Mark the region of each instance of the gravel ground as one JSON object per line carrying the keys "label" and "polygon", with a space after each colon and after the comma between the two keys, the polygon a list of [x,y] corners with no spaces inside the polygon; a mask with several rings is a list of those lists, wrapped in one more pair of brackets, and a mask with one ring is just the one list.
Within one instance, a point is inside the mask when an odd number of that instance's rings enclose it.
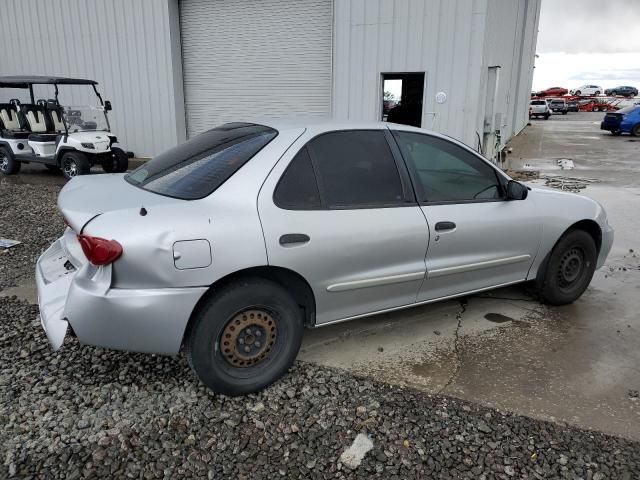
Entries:
{"label": "gravel ground", "polygon": [[63,220],[56,207],[56,202],[60,187],[55,185],[29,185],[13,184],[3,181],[0,186],[0,238],[6,238],[23,242],[22,244],[4,251],[0,249],[0,289],[15,286],[24,278],[33,278],[35,263],[40,253],[62,234],[64,227]]}
{"label": "gravel ground", "polygon": [[[508,478],[634,479],[640,474],[640,444],[505,413],[450,398],[429,395],[360,378],[310,364],[297,363],[283,380],[261,393],[241,398],[229,398],[206,391],[191,372],[183,359],[124,353],[81,346],[71,338],[58,353],[51,352],[37,318],[37,307],[10,297],[0,298],[0,478],[204,478],[264,479],[283,478]],[[0,254],[0,289],[32,275],[34,258],[61,232],[61,218],[53,211],[57,187],[0,184],[3,214],[0,218],[0,235],[27,242],[9,253]],[[354,470],[340,464],[340,454],[351,445],[359,432],[368,435],[374,446]]]}

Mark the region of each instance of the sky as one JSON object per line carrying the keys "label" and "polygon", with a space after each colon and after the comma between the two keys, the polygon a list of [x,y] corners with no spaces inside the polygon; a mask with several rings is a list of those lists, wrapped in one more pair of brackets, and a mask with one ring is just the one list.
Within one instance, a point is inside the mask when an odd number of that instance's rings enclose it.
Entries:
{"label": "sky", "polygon": [[631,85],[640,88],[640,0],[542,0],[537,47],[538,58],[536,59],[532,89],[535,91],[557,86],[570,89],[586,84],[593,84],[607,88],[622,85]]}

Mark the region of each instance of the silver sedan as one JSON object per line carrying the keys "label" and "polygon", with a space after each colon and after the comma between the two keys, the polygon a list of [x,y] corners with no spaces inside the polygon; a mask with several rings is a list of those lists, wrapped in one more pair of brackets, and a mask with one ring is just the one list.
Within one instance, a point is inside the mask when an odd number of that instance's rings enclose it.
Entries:
{"label": "silver sedan", "polygon": [[263,124],[233,123],[214,128],[162,154],[129,174],[83,176],[71,180],[61,191],[58,204],[69,228],[38,260],[36,269],[41,323],[54,350],[60,348],[71,329],[82,343],[109,348],[172,355],[184,351],[196,374],[210,389],[235,396],[259,390],[282,376],[296,358],[305,326],[316,327],[532,280],[544,302],[557,305],[573,302],[585,291],[596,268],[602,266],[613,242],[613,231],[600,204],[586,197],[543,189],[529,188],[515,181],[466,146],[447,137],[417,128],[385,123],[274,121]]}

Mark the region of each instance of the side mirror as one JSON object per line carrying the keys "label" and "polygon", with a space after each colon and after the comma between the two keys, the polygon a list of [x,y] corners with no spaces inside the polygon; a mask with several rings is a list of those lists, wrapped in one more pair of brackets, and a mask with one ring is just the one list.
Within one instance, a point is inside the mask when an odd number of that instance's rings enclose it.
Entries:
{"label": "side mirror", "polygon": [[528,188],[524,185],[518,182],[513,180],[509,180],[506,186],[506,194],[507,200],[523,200],[527,198],[528,192]]}
{"label": "side mirror", "polygon": [[107,99],[104,103],[104,110],[106,111],[110,111],[112,110],[112,106],[110,101],[108,100]]}

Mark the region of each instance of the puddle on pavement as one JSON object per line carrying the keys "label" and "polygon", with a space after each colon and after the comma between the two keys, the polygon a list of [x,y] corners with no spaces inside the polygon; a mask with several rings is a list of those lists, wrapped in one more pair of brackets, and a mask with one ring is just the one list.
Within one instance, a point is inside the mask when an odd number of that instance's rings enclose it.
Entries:
{"label": "puddle on pavement", "polygon": [[507,322],[514,321],[514,319],[508,316],[498,313],[488,313],[483,317],[486,319],[492,322],[497,323],[503,323]]}

